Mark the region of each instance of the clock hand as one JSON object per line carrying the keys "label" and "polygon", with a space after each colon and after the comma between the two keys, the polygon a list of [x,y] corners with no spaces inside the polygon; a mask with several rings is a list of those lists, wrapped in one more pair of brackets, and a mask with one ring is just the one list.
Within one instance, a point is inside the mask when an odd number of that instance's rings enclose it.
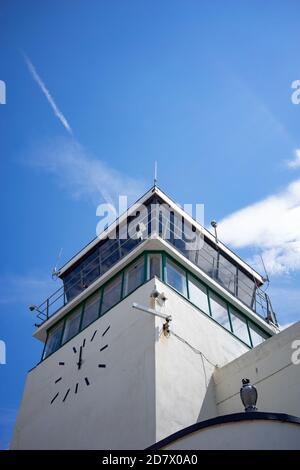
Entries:
{"label": "clock hand", "polygon": [[79,355],[79,360],[77,364],[78,365],[78,369],[82,368],[81,367],[82,361],[82,346],[80,346]]}

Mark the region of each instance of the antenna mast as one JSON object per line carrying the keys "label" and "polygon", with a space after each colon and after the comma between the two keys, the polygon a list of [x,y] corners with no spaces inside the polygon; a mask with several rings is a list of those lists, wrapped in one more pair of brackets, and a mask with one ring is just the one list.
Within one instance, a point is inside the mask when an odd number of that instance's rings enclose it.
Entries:
{"label": "antenna mast", "polygon": [[61,248],[58,255],[55,266],[54,267],[52,271],[52,279],[57,279],[58,275],[58,263],[60,259],[62,254],[63,248]]}
{"label": "antenna mast", "polygon": [[157,161],[155,161],[154,164],[154,188],[157,184]]}

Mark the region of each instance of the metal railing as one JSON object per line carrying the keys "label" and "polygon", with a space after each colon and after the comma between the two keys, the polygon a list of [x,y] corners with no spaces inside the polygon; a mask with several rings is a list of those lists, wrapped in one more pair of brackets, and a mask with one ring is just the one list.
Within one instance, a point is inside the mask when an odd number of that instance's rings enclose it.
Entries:
{"label": "metal railing", "polygon": [[[144,240],[158,235],[165,240],[228,291],[249,307],[262,318],[277,325],[276,316],[272,308],[270,298],[257,284],[256,280],[241,274],[242,272],[237,264],[226,259],[226,266],[222,260],[223,254],[216,243],[215,247],[204,242],[203,234],[180,216],[165,215],[165,211],[151,209],[151,214],[136,222],[136,238],[115,239],[117,247],[103,256],[105,249],[105,240],[102,249],[100,245],[99,254],[89,263],[84,265],[77,279],[72,282],[65,283],[36,308],[37,312],[37,317],[41,322],[38,327],[103,275],[115,264],[123,258]],[[247,284],[241,277],[247,278]]]}

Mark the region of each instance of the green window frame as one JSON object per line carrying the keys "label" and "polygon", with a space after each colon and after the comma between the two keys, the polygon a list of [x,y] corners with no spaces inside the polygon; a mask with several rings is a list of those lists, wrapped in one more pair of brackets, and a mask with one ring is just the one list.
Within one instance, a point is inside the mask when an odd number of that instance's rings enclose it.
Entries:
{"label": "green window frame", "polygon": [[101,316],[113,307],[118,303],[119,303],[122,297],[123,277],[123,272],[115,277],[103,287],[103,290],[101,306]]}
{"label": "green window frame", "polygon": [[187,277],[186,270],[177,263],[168,257],[167,256],[165,267],[165,275],[166,283],[172,287],[178,292],[185,297],[188,298],[188,293],[186,277]]}
{"label": "green window frame", "polygon": [[62,344],[66,343],[68,341],[78,334],[80,330],[81,318],[82,314],[83,306],[81,303],[79,306],[75,307],[75,308],[66,318],[63,331],[62,340]]}
{"label": "green window frame", "polygon": [[[255,347],[270,336],[244,314],[223,298],[180,264],[177,260],[162,250],[152,250],[143,252],[94,292],[48,330],[42,358],[45,359],[103,315],[155,275],[181,296],[186,299],[201,312],[209,317],[249,347]],[[139,269],[137,281],[132,284],[132,288],[128,288],[128,283],[126,279],[134,270],[135,265]],[[109,301],[106,297],[113,286],[117,287],[118,291],[113,293]],[[151,269],[151,260],[155,260],[155,269]],[[90,307],[93,311],[88,319]],[[73,316],[73,327],[70,328]],[[92,308],[93,300],[96,304]]]}
{"label": "green window frame", "polygon": [[210,306],[209,302],[208,289],[203,283],[193,276],[188,273],[187,278],[188,286],[188,296],[190,301],[203,312],[210,316]]}
{"label": "green window frame", "polygon": [[230,331],[232,331],[232,327],[231,322],[229,315],[228,306],[227,302],[217,294],[211,290],[209,290],[209,297],[210,309],[212,318],[220,324],[225,328]]}
{"label": "green window frame", "polygon": [[94,321],[99,318],[100,309],[101,305],[101,299],[103,290],[102,289],[97,291],[86,299],[83,305],[83,309],[81,322],[80,327],[80,331],[87,327],[88,326]]}
{"label": "green window frame", "polygon": [[256,325],[250,320],[248,320],[248,325],[250,333],[252,347],[255,347],[264,342],[268,337],[265,332],[264,332]]}
{"label": "green window frame", "polygon": [[123,297],[128,295],[132,293],[135,289],[141,286],[145,281],[145,260],[143,257],[139,257],[135,263],[131,263],[131,265],[125,270],[124,275],[124,288]]}
{"label": "green window frame", "polygon": [[159,252],[148,252],[147,255],[146,270],[147,276],[147,280],[151,279],[155,276],[161,279],[162,279],[163,275],[163,269],[162,254]]}
{"label": "green window frame", "polygon": [[43,353],[42,358],[44,359],[46,358],[59,349],[61,345],[61,341],[64,328],[64,320],[62,320],[57,323],[49,330],[45,344]]}
{"label": "green window frame", "polygon": [[229,308],[231,320],[232,328],[234,335],[240,339],[246,344],[251,347],[252,346],[248,324],[248,322],[247,318],[243,315],[238,310],[231,306]]}

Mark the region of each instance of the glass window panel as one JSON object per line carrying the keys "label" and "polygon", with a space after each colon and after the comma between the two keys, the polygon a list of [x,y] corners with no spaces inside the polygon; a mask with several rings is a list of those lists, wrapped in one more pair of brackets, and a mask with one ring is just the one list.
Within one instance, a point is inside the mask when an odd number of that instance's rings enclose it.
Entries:
{"label": "glass window panel", "polygon": [[197,265],[202,269],[209,275],[212,277],[215,277],[217,268],[217,252],[214,247],[212,247],[205,239],[202,246],[198,251],[197,255],[196,261],[197,259]]}
{"label": "glass window panel", "polygon": [[75,269],[65,276],[64,281],[64,285],[66,300],[69,301],[73,299],[75,297],[80,293],[82,292],[83,288],[82,289],[81,277],[80,266],[77,266]]}
{"label": "glass window panel", "polygon": [[138,287],[144,282],[144,258],[141,258],[127,269],[125,273],[125,295],[127,295],[137,288]]}
{"label": "glass window panel", "polygon": [[253,347],[254,347],[264,342],[268,337],[268,336],[257,327],[250,322],[249,323],[250,334],[251,336]]}
{"label": "glass window panel", "polygon": [[119,302],[121,298],[122,276],[120,275],[104,287],[102,303],[101,311],[101,315],[111,308],[117,303]]}
{"label": "glass window panel", "polygon": [[100,292],[97,292],[96,294],[87,299],[84,306],[84,310],[82,324],[82,328],[84,328],[97,319],[99,314],[100,294]]}
{"label": "glass window panel", "polygon": [[160,278],[162,277],[161,274],[162,270],[161,261],[161,255],[159,254],[150,254],[148,259],[149,263],[149,277],[150,279],[156,276]]}
{"label": "glass window panel", "polygon": [[44,354],[44,358],[45,358],[57,350],[60,346],[61,338],[63,327],[63,322],[60,322],[60,323],[51,329],[48,334]]}
{"label": "glass window panel", "polygon": [[233,329],[233,333],[247,344],[250,346],[250,340],[247,326],[245,318],[241,317],[243,316],[237,312],[237,311],[230,307],[230,312],[232,325]]}
{"label": "glass window panel", "polygon": [[129,238],[125,240],[121,240],[122,257],[123,256],[125,256],[135,248],[141,241],[142,240],[138,239]]}
{"label": "glass window panel", "polygon": [[165,240],[171,241],[174,237],[174,231],[173,226],[175,225],[170,223],[171,213],[171,211],[169,207],[164,204],[160,204],[159,207],[159,235]]}
{"label": "glass window panel", "polygon": [[73,337],[78,333],[80,324],[81,315],[82,307],[80,306],[71,314],[66,318],[65,326],[62,343],[64,344],[67,341]]}
{"label": "glass window panel", "polygon": [[254,295],[255,287],[255,283],[253,279],[251,279],[245,274],[240,270],[238,272],[238,298],[244,302],[244,303],[252,308],[253,306]]}
{"label": "glass window panel", "polygon": [[107,272],[109,268],[119,261],[121,257],[121,241],[117,239],[107,239],[100,248],[101,271],[101,274]]}
{"label": "glass window panel", "polygon": [[99,253],[99,249],[97,249],[89,255],[85,260],[83,264],[82,270],[83,272],[82,274],[84,287],[86,287],[90,285],[94,280],[100,276],[100,266]]}
{"label": "glass window panel", "polygon": [[230,325],[228,313],[227,306],[226,302],[222,300],[219,296],[210,291],[209,295],[210,299],[211,310],[212,316],[216,321],[229,330],[231,330]]}
{"label": "glass window panel", "polygon": [[166,282],[182,294],[187,297],[186,275],[184,270],[180,268],[170,260],[167,260],[166,265]]}
{"label": "glass window panel", "polygon": [[204,312],[208,314],[209,314],[209,308],[207,292],[207,288],[195,279],[189,276],[188,280],[189,294],[189,299],[198,307]]}
{"label": "glass window panel", "polygon": [[224,287],[233,293],[237,292],[236,291],[236,285],[237,275],[236,277],[237,269],[235,265],[234,265],[222,255],[220,254],[219,264],[218,275],[218,279],[220,283],[224,285]]}

